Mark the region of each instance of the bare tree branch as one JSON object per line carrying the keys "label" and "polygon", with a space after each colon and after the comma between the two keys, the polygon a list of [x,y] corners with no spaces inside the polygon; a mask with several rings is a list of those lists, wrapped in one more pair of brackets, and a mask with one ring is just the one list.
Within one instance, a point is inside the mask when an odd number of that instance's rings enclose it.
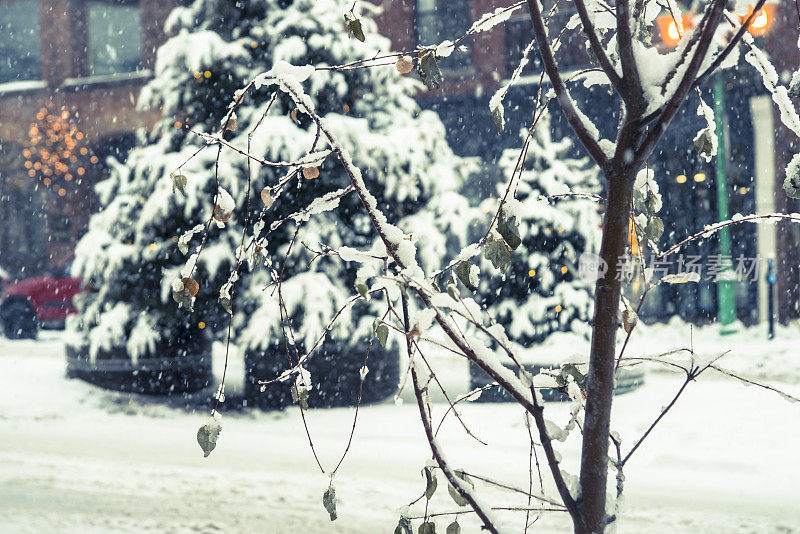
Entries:
{"label": "bare tree branch", "polygon": [[703,229],[685,238],[666,250],[656,255],[656,259],[661,259],[676,252],[690,242],[700,239],[710,237],[723,228],[743,223],[766,223],[784,221],[800,223],[800,215],[794,214],[770,213],[772,214],[757,214],[742,216],[712,224]]}
{"label": "bare tree branch", "polygon": [[661,412],[655,419],[640,438],[636,442],[632,448],[623,459],[619,461],[618,466],[621,469],[635,452],[652,431],[675,404],[690,382],[694,380],[699,373],[693,370],[688,372],[686,377],[683,383],[671,401]]}
{"label": "bare tree branch", "polygon": [[702,28],[700,37],[691,60],[678,86],[664,108],[656,122],[649,130],[645,138],[637,150],[634,159],[636,166],[640,167],[650,154],[670,122],[675,115],[693,86],[695,79],[705,57],[715,32],[723,15],[725,0],[714,0],[704,16],[705,24]]}
{"label": "bare tree branch", "polygon": [[586,7],[585,0],[575,0],[575,5],[582,24],[584,29],[584,33],[589,40],[592,50],[597,58],[602,69],[608,77],[612,85],[619,93],[623,93],[623,82],[610,60],[601,43],[589,15]]}
{"label": "bare tree branch", "polygon": [[785,400],[795,403],[800,403],[800,398],[789,394],[772,386],[743,377],[727,369],[718,366],[712,363],[709,368],[743,383],[743,384],[755,386],[777,394]]}
{"label": "bare tree branch", "polygon": [[582,113],[578,111],[576,105],[570,96],[562,79],[554,58],[537,0],[527,0],[533,27],[534,35],[536,39],[545,70],[551,82],[561,109],[570,125],[581,142],[598,165],[604,170],[608,164],[608,157],[598,143],[597,139],[591,134],[585,123]]}
{"label": "bare tree branch", "polygon": [[[415,368],[412,363],[411,368],[412,382],[423,426],[434,458],[448,481],[464,500],[466,500],[484,524],[485,529],[494,534],[499,534],[498,530],[483,508],[481,504],[477,502],[471,493],[464,485],[462,481],[447,464],[440,450],[432,429],[431,423],[425,408],[423,398]],[[413,354],[408,312],[407,296],[403,292],[402,297],[403,312],[406,334],[406,346],[409,360],[413,359]]]}
{"label": "bare tree branch", "polygon": [[709,67],[702,73],[698,76],[692,87],[697,87],[709,76],[715,72],[715,71],[735,48],[741,40],[752,22],[767,0],[758,0],[754,8],[745,20],[740,26],[735,34],[725,48],[715,59]]}

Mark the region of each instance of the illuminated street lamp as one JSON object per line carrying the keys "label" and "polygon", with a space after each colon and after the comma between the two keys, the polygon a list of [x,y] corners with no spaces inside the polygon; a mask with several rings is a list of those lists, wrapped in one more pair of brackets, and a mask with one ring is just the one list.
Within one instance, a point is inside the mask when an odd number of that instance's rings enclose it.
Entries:
{"label": "illuminated street lamp", "polygon": [[[661,16],[656,19],[662,41],[664,45],[670,48],[676,47],[686,32],[694,27],[701,17],[698,15],[681,14],[681,19],[679,23],[672,15],[667,15]],[[760,37],[766,34],[774,18],[774,6],[770,4],[765,4],[760,10],[750,24],[748,31],[753,37]],[[737,14],[740,24],[743,24],[753,11],[754,6],[750,5],[746,13],[742,14]]]}
{"label": "illuminated street lamp", "polygon": [[[755,17],[748,28],[748,32],[755,37],[760,37],[766,34],[774,18],[774,6],[770,4],[771,5],[764,5],[757,15]],[[740,18],[742,23],[752,10],[752,6],[746,15]]]}
{"label": "illuminated street lamp", "polygon": [[[717,192],[718,220],[723,221],[729,218],[728,208],[726,168],[728,154],[724,136],[725,112],[725,87],[722,69],[716,73],[714,88],[714,115],[719,118],[716,124],[716,134],[718,145],[717,155],[715,159],[715,173]],[[736,330],[733,326],[736,320],[735,290],[729,264],[717,280],[718,310],[718,317],[721,327],[721,333],[731,333]],[[657,17],[657,22],[662,41],[666,47],[675,48],[688,30],[694,27],[699,20],[700,16],[681,15],[681,21],[676,20],[672,15]],[[751,22],[747,31],[756,38],[766,34],[774,18],[774,5],[764,5]],[[731,240],[728,226],[719,230],[719,252],[722,257],[731,257]],[[750,6],[746,14],[737,14],[741,25],[749,18],[753,11],[753,6]],[[697,182],[705,181],[705,175],[698,174],[693,178]]]}

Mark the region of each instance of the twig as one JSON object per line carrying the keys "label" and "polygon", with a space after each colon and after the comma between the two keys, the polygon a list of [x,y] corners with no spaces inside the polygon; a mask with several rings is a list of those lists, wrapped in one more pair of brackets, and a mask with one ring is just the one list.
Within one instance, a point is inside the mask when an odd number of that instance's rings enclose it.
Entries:
{"label": "twig", "polygon": [[[698,76],[693,85],[694,87],[698,87],[702,82],[716,70],[743,38],[745,32],[749,29],[750,25],[767,0],[758,0],[755,6],[725,48],[714,60],[704,72]],[[798,11],[798,18],[800,18],[800,8]]]}
{"label": "twig", "polygon": [[624,467],[629,458],[630,458],[656,426],[675,404],[684,391],[688,384],[695,379],[697,375],[693,372],[688,372],[685,380],[671,401],[661,412],[651,424],[640,438],[636,442],[632,448],[622,460],[618,462],[619,467]]}
{"label": "twig", "polygon": [[561,109],[570,125],[575,132],[581,142],[601,169],[605,169],[609,164],[608,158],[596,139],[591,135],[566,88],[562,79],[554,58],[537,0],[527,0],[534,31],[544,68],[551,82]]}
{"label": "twig", "polygon": [[[412,363],[411,368],[412,382],[422,423],[434,458],[447,479],[463,499],[467,501],[483,523],[485,529],[494,534],[499,534],[497,527],[483,508],[474,498],[471,493],[454,473],[446,462],[440,450],[432,431],[430,421],[426,413],[423,398],[415,368]],[[409,323],[407,298],[403,292],[401,295],[403,307],[404,323],[406,331],[406,346],[409,359],[413,358]]]}
{"label": "twig", "polygon": [[788,221],[800,223],[800,215],[795,214],[791,214],[771,213],[773,214],[753,215],[743,216],[713,224],[708,226],[702,230],[685,238],[666,250],[656,256],[656,259],[660,259],[677,251],[690,242],[699,239],[709,237],[723,228],[730,226],[747,222],[759,223],[775,221]]}
{"label": "twig", "polygon": [[712,363],[709,368],[729,377],[733,378],[745,384],[755,386],[770,391],[779,395],[785,400],[795,403],[800,403],[800,398],[789,394],[772,386],[749,379],[736,374],[729,370],[718,366]]}
{"label": "twig", "polygon": [[547,431],[543,413],[543,407],[538,403],[536,391],[531,387],[533,398],[534,411],[531,415],[533,416],[539,436],[539,438],[552,473],[556,487],[563,502],[577,528],[579,526],[583,529],[583,520],[575,500],[570,493],[562,476],[559,464],[554,452],[551,439]]}

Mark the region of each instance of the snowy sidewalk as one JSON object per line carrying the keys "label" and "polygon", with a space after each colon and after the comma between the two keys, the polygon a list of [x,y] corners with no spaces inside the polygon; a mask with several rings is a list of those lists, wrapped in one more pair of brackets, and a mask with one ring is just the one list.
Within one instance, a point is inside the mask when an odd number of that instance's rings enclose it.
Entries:
{"label": "snowy sidewalk", "polygon": [[[353,447],[336,478],[340,518],[331,524],[320,502],[328,480],[317,469],[296,409],[281,413],[245,412],[225,415],[218,448],[205,460],[195,441],[196,430],[208,414],[192,413],[130,395],[101,391],[82,382],[64,379],[63,348],[57,336],[38,342],[0,342],[0,532],[247,532],[361,533],[392,532],[398,518],[397,508],[417,497],[425,486],[419,472],[429,455],[414,405],[388,403],[361,409]],[[800,533],[800,408],[769,393],[719,379],[692,385],[630,464],[626,472],[627,510],[617,531],[625,533],[703,532],[708,533]],[[443,425],[441,440],[453,465],[527,487],[528,437],[519,409],[511,404],[469,404],[461,409],[466,423],[491,446],[487,449],[464,434],[453,418]],[[627,450],[681,384],[678,376],[650,373],[643,388],[616,399],[614,427],[620,434]],[[334,465],[343,451],[352,422],[352,408],[311,411],[309,421],[313,440],[325,468]],[[569,532],[565,517],[547,516],[538,523],[538,532]],[[575,473],[578,443],[574,435],[561,449],[567,470]],[[455,508],[442,484],[431,504],[431,511],[450,511]],[[548,417],[561,422],[566,417],[566,405],[548,404]],[[506,505],[509,497],[477,486],[493,504]],[[512,531],[521,531],[521,516],[507,516]],[[465,532],[478,532],[477,526],[464,518]],[[789,392],[800,393],[798,385],[783,385]]]}

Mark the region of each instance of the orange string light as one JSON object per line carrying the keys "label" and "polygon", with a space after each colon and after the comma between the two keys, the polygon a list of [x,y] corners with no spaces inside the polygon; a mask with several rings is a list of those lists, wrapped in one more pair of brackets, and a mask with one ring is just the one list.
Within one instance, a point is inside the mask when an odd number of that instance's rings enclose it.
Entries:
{"label": "orange string light", "polygon": [[[79,131],[76,125],[68,121],[72,115],[69,110],[55,105],[51,100],[35,114],[36,122],[31,122],[28,134],[28,142],[22,153],[25,160],[24,165],[30,178],[39,178],[44,186],[49,187],[61,198],[67,195],[66,183],[72,181],[76,176],[81,177],[86,176],[89,165],[99,163],[97,156],[91,154],[89,148],[81,145],[85,138],[83,132]],[[81,184],[79,178],[76,184]]]}

